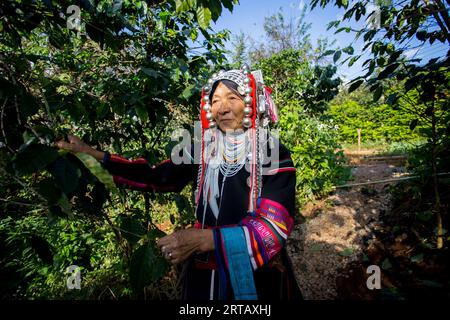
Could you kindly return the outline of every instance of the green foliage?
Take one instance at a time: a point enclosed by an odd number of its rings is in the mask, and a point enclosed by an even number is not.
[[[273,55],[268,58],[261,59],[255,67],[256,68],[261,69],[265,77],[264,79],[266,84],[273,89],[273,94],[275,101],[278,105],[283,105],[294,99],[299,99],[302,92],[306,90],[308,81],[306,81],[312,77],[312,72],[305,51],[289,49]]]
[[[231,54],[231,60],[232,64],[231,67],[235,69],[239,69],[242,65],[244,63],[248,63],[248,47],[249,37],[245,35],[245,34],[241,32],[233,37],[233,43],[232,41],[233,50]]]
[[[308,111],[313,114],[323,114],[329,107],[329,102],[338,94],[339,86],[342,82],[340,78],[336,77],[336,73],[337,69],[336,66],[328,65],[324,67],[315,66],[313,70],[313,77],[308,82],[308,84],[301,97],[307,107]]]
[[[13,159],[13,166],[16,172],[19,176],[31,174],[40,170],[44,168],[49,164],[54,161],[58,158],[58,154],[56,150],[48,146],[35,144],[29,145],[24,145],[21,151],[17,153]]]
[[[361,104],[356,101],[350,99],[338,104],[331,104],[328,114],[339,127],[339,141],[349,143],[356,143],[358,138],[357,129],[361,129],[361,140],[364,142],[394,142],[419,139],[419,127],[414,130],[410,130],[409,125],[414,116],[403,110],[395,110],[386,104],[371,103],[367,104]]]
[[[76,155],[78,159],[80,159],[83,163],[97,179],[101,182],[111,190],[115,189],[116,187],[112,177],[101,165],[95,158],[87,154],[83,153],[77,153]]]
[[[311,114],[321,114],[327,109],[328,103],[338,92],[338,87],[341,82],[340,78],[335,78],[336,68],[330,65],[324,67],[316,66],[312,66],[305,51],[289,49],[273,55],[268,58],[261,59],[255,67],[262,70],[265,77],[266,84],[273,89],[273,94],[275,101],[278,105],[284,105],[289,103],[294,100],[300,100],[303,106]]]
[[[281,9],[276,13],[264,19],[264,27],[268,40],[268,52],[264,54],[266,58],[282,51],[292,49],[306,49],[310,46],[309,41],[310,36],[309,31],[311,28],[311,23],[305,22],[306,6],[304,6],[301,10],[300,16],[294,22],[292,18],[287,18]]]
[[[142,237],[142,236],[146,234],[146,230],[138,218],[129,216],[119,216],[119,223],[122,236],[132,245],[137,243]]]
[[[424,144],[426,143],[426,140],[422,138],[423,139],[395,142],[391,143],[385,148],[384,153],[392,155],[398,154],[402,154],[413,155],[417,150],[419,148]]]
[[[72,1],[7,1],[0,2],[0,105],[1,109],[0,160],[0,270],[0,280],[8,279],[9,273],[16,274],[1,293],[3,297],[19,296],[29,298],[97,298],[111,292],[112,297],[136,297],[163,277],[167,269],[154,248],[155,237],[163,235],[155,224],[174,216],[173,224],[179,227],[189,223],[189,219],[176,213],[177,205],[170,195],[148,195],[116,189],[111,177],[96,160],[81,154],[73,155],[58,151],[52,146],[55,140],[62,139],[69,133],[78,135],[87,143],[103,150],[135,157],[146,157],[152,164],[162,160],[170,131],[191,122],[197,117],[200,88],[211,71],[210,64],[220,65],[226,62],[224,44],[228,37],[227,31],[213,32],[210,27],[211,20],[216,22],[224,7],[231,11],[237,0],[104,1],[106,0],[80,1],[80,24],[71,29],[73,15],[66,12]],[[65,268],[72,264],[80,265],[83,274],[82,291],[69,291],[65,286]],[[191,42],[205,49],[204,55],[190,49]]]
[[[84,220],[59,220],[55,226],[50,227],[44,217],[30,215],[21,219],[14,220],[9,217],[0,221],[0,236],[4,245],[0,260],[2,264],[2,275],[10,274],[8,278],[2,279],[2,297],[6,297],[25,298],[39,299],[56,298],[89,298],[93,291],[105,285],[111,285],[121,268],[120,256],[113,235],[106,226],[99,225],[95,222]],[[66,286],[65,267],[75,264],[79,266],[82,274],[82,291],[70,292]]]
[[[446,54],[430,52],[428,61],[424,61],[408,54],[415,47],[420,51],[425,45],[435,49],[435,43],[450,44],[450,18],[448,14],[448,4],[441,1],[406,1],[399,3],[383,3],[369,11],[367,1],[357,1],[349,8],[348,2],[329,0],[311,0],[312,8],[318,5],[323,8],[332,3],[345,10],[343,20],[330,22],[328,28],[337,28],[347,20],[355,19],[357,21],[366,16],[371,18],[371,26],[350,30],[355,32],[355,39],[363,36],[364,46],[361,52],[355,55],[351,51],[344,61],[351,65],[360,58],[365,50],[370,48],[371,52],[370,56],[362,65],[367,73],[350,81],[350,91],[357,89],[365,80],[375,102],[387,95],[386,102],[394,109],[405,109],[409,116],[409,129],[414,130],[421,126],[421,135],[427,138],[427,143],[421,147],[427,152],[418,153],[420,160],[417,164],[420,174],[427,173],[433,177],[432,187],[434,191],[431,209],[436,216],[437,244],[438,249],[444,248],[444,223],[448,223],[443,217],[443,213],[449,211],[441,204],[441,195],[438,174],[440,170],[445,170],[450,144],[448,139],[450,124],[448,102],[450,67],[450,49]],[[341,57],[335,54],[336,61]]]
[[[343,166],[345,163],[345,158],[340,146],[337,142],[337,129],[332,123],[319,120],[318,118],[309,116],[297,103],[294,102],[282,108],[280,121],[279,123],[280,135],[283,139],[283,141],[291,151],[294,164],[297,170],[297,196],[298,202],[302,205],[314,198],[323,196],[329,193],[335,185],[345,182],[349,177],[349,169]]]
[[[376,101],[381,97],[384,90],[380,85],[380,81],[390,78],[395,78],[399,81],[409,78],[405,93],[414,88],[428,88],[432,90],[424,90],[424,94],[428,95],[426,101],[433,101],[432,91],[433,82],[438,79],[437,75],[424,76],[428,73],[432,74],[441,67],[448,71],[448,57],[434,56],[426,63],[418,59],[408,57],[406,53],[413,39],[424,45],[428,44],[432,46],[437,41],[443,43],[450,42],[450,21],[447,11],[446,5],[440,2],[416,1],[403,2],[397,5],[388,4],[378,7],[379,13],[373,8],[369,11],[368,2],[358,1],[350,8],[341,1],[326,1],[311,0],[312,9],[318,5],[325,7],[331,3],[346,9],[343,20],[330,22],[328,28],[337,28],[336,33],[343,30],[355,32],[355,38],[360,38],[362,34],[365,45],[362,51],[371,48],[371,57],[362,64],[368,72],[363,76],[351,80],[350,92],[362,84],[363,79],[367,80]],[[353,18],[357,21],[362,17],[368,17],[372,24],[369,28],[353,29],[338,26]],[[349,66],[362,57],[362,52],[356,54],[350,46],[342,50],[349,55],[342,63],[348,62]],[[335,63],[341,56],[341,51],[337,50],[334,54]]]
[[[136,249],[131,258],[130,269],[130,281],[133,288],[137,293],[147,285],[160,279],[165,274],[168,267],[168,263],[162,256],[158,255],[158,249],[152,244],[149,243]]]
[[[322,64],[318,63],[330,45],[326,39],[319,41],[318,48],[314,51],[309,40],[309,33],[310,25],[304,21],[306,9],[305,7],[296,23],[286,18],[281,11],[265,19],[264,28],[268,39],[269,47],[262,46],[250,53],[250,58],[254,63],[253,69],[261,69],[265,82],[272,90],[272,96],[280,110],[280,121],[277,128],[280,129],[280,138],[290,149],[297,171],[297,200],[300,205],[304,205],[313,198],[325,196],[331,191],[333,186],[347,179],[349,172],[343,167],[344,159],[342,151],[337,151],[340,147],[337,143],[337,131],[333,124],[322,120],[322,115],[328,108],[329,103],[337,94],[341,81],[336,75],[336,67],[330,64]]]

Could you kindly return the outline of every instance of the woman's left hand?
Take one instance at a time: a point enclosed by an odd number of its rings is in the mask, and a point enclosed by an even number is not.
[[[175,264],[185,261],[189,256],[196,252],[205,252],[214,250],[214,246],[213,231],[208,229],[202,229],[191,228],[177,231],[158,240],[157,243],[166,259]]]

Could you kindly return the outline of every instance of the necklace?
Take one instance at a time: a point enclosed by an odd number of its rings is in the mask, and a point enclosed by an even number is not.
[[[206,147],[207,151],[205,161],[207,164],[203,189],[203,198],[204,210],[208,203],[214,215],[218,219],[224,186],[226,179],[232,177],[238,173],[245,164],[246,158],[251,146],[251,141],[248,136],[247,132],[230,133],[225,135],[219,130],[216,130],[215,135],[208,138],[209,142]],[[222,187],[219,190],[219,172],[223,175]],[[220,196],[220,206],[217,202]],[[205,216],[204,214],[203,221]]]
[[[220,132],[218,141],[219,145],[219,150],[218,151],[220,160],[219,167],[220,171],[224,177],[231,177],[241,170],[245,163],[246,155],[249,146],[247,136],[244,132],[240,133],[236,133],[224,135]]]

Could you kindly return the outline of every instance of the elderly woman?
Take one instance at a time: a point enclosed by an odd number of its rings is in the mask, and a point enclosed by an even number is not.
[[[260,71],[251,73],[245,64],[241,70],[222,71],[214,75],[203,88],[200,109],[202,129],[199,163],[195,163],[194,151],[187,152],[192,163],[175,164],[172,160],[167,160],[156,166],[152,166],[144,159],[128,160],[116,155],[95,150],[73,136],[69,136],[70,143],[58,142],[58,146],[76,152],[84,152],[95,156],[113,176],[115,183],[120,186],[145,191],[168,192],[180,192],[189,182],[196,181],[195,204],[197,222],[193,228],[177,231],[158,240],[158,244],[166,258],[174,264],[184,263],[182,299],[295,299],[301,297],[285,248],[286,240],[293,227],[295,211],[295,190],[296,180],[295,169],[288,150],[266,130],[269,123],[277,121],[277,110],[270,96],[270,89],[264,85]]]

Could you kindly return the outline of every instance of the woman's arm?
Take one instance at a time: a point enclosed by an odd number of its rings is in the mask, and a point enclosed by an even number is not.
[[[92,156],[98,160],[98,161],[102,161],[105,155],[105,152],[96,150],[87,144],[82,141],[79,137],[71,135],[68,135],[68,138],[69,142],[66,142],[62,140],[61,141],[57,141],[55,144],[58,148],[67,150],[74,153],[78,153],[79,152],[88,154]]]
[[[198,167],[192,164],[183,164],[175,165],[170,159],[166,160],[155,166],[150,165],[146,159],[142,158],[130,160],[108,152],[99,151],[91,147],[75,136],[68,135],[69,143],[63,141],[59,141],[54,144],[58,147],[73,152],[82,152],[92,156],[102,163],[103,167],[108,170],[113,177],[114,182],[120,187],[142,191],[165,192],[180,192],[189,182],[194,180]]]

